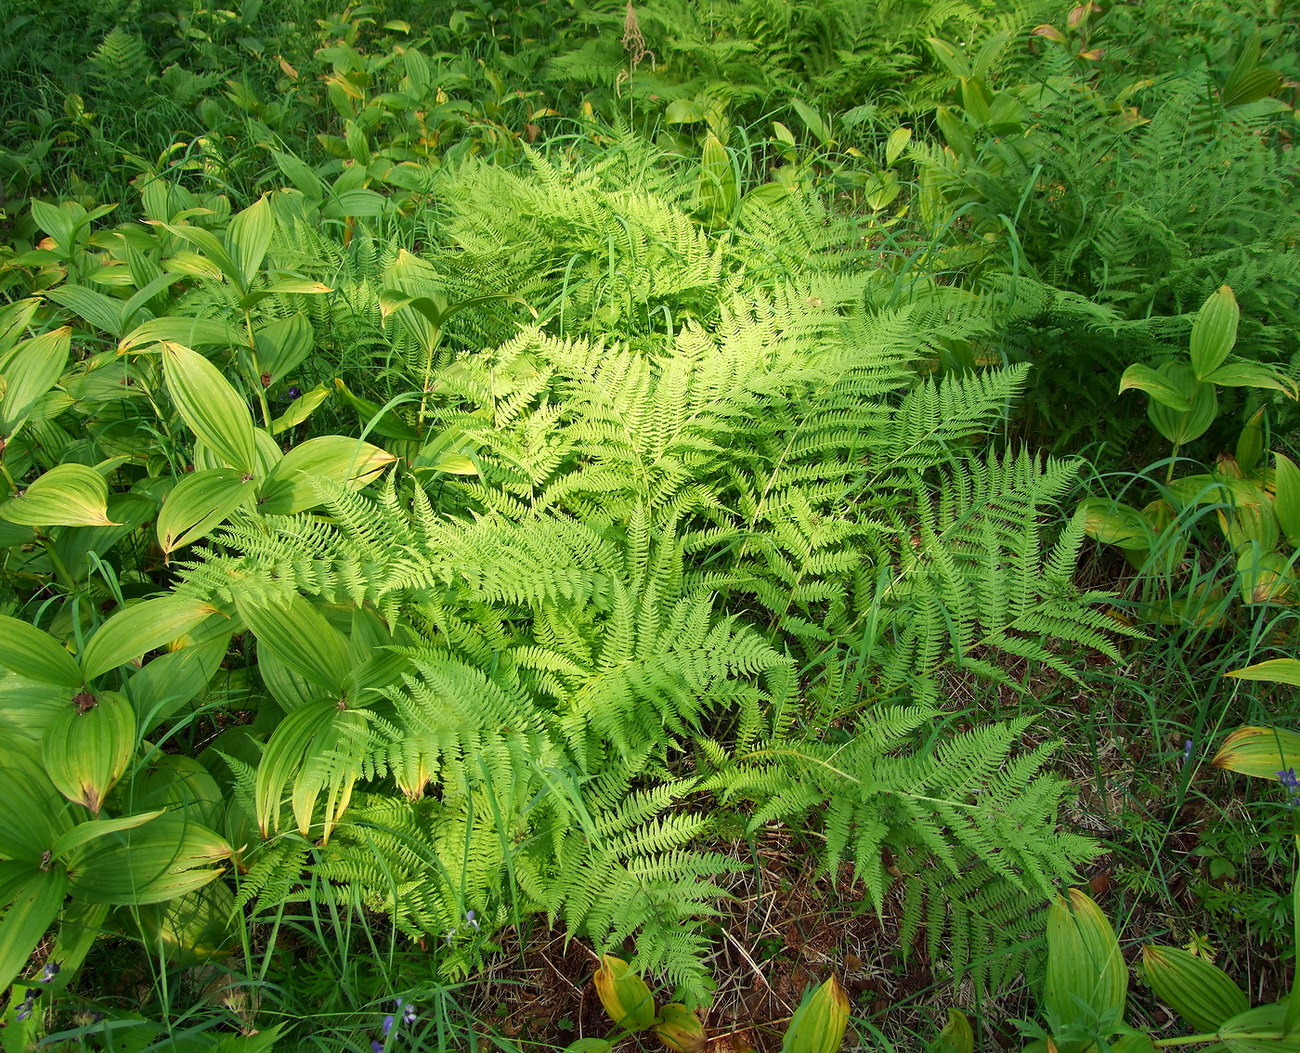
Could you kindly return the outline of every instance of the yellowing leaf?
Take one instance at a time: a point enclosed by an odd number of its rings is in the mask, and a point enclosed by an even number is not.
[[[108,486],[103,476],[88,466],[70,462],[56,466],[37,479],[21,494],[0,505],[0,517],[21,525],[42,528],[57,526],[116,526],[107,514]]]

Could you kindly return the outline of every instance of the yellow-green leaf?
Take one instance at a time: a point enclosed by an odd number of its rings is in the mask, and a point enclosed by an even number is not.
[[[156,527],[160,547],[167,556],[179,549],[203,538],[237,509],[251,502],[256,497],[256,482],[247,475],[235,468],[217,468],[186,475],[168,495],[158,515]]]
[[[124,773],[136,746],[136,722],[134,709],[124,697],[114,692],[91,693],[87,691],[76,696],[73,701],[60,709],[47,727],[42,739],[42,763],[49,779],[64,796],[97,815],[108,792]]]
[[[1048,1014],[1062,1023],[1074,1022],[1087,1027],[1113,1028],[1122,1025],[1127,994],[1128,974],[1113,928],[1099,906],[1079,889],[1070,889],[1068,899],[1057,897],[1049,909],[1047,927],[1048,957],[1044,995],[1044,1006]]]
[[[603,1006],[616,1026],[632,1032],[644,1031],[654,1023],[656,1014],[653,997],[647,984],[637,973],[633,972],[627,962],[615,956],[606,954],[601,956],[601,963],[593,978],[593,983]]]
[[[274,216],[265,193],[257,202],[234,217],[230,222],[226,235],[226,240],[230,255],[240,276],[239,284],[246,290],[261,267],[271,243],[274,230]]]
[[[44,935],[63,907],[68,883],[65,874],[57,868],[46,870],[35,870],[15,888],[10,890],[10,904],[0,920],[0,988],[6,991],[30,959]]]
[[[217,368],[200,354],[181,344],[166,341],[161,345],[165,378],[178,412],[198,438],[230,466],[246,474],[253,474],[256,464],[256,452],[252,419],[247,404]]]
[[[1248,726],[1237,729],[1229,735],[1212,761],[1214,766],[1250,776],[1277,781],[1280,773],[1292,768],[1300,768],[1300,734],[1279,728]],[[1266,681],[1300,686],[1300,662],[1292,659],[1276,659],[1227,674],[1242,679]]]
[[[30,415],[37,402],[51,390],[58,381],[67,363],[70,347],[71,330],[66,326],[20,343],[5,356],[0,371],[3,382],[0,386],[0,441],[7,442],[15,435]]]
[[[81,654],[82,669],[88,680],[118,667],[184,635],[218,611],[207,602],[175,596],[162,596],[130,605],[114,613],[93,635]]]
[[[288,514],[305,510],[322,503],[313,480],[326,480],[351,489],[359,489],[378,478],[384,469],[398,459],[394,455],[370,444],[353,438],[334,435],[310,439],[291,450],[272,469],[260,488],[258,509],[265,514]]]
[[[804,997],[792,1018],[783,1040],[782,1053],[837,1053],[843,1041],[848,1019],[848,997],[836,976],[831,976],[827,981]]]
[[[77,661],[50,635],[25,621],[0,614],[0,666],[22,677],[48,684],[73,688],[80,686],[84,678]]]
[[[104,477],[92,468],[78,463],[69,462],[55,466],[29,485],[26,491],[0,505],[0,517],[21,525],[44,528],[55,526],[117,526],[107,515],[108,488]]]

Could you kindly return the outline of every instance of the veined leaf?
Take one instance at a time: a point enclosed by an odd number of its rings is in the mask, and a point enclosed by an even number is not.
[[[1281,391],[1294,400],[1300,392],[1295,383],[1287,377],[1257,363],[1243,362],[1235,362],[1219,366],[1204,378],[1206,382],[1225,387],[1248,387]]]
[[[0,771],[0,856],[39,866],[45,852],[51,851],[59,838],[73,827],[67,803],[51,782],[37,759],[11,741],[6,747]]]
[[[1079,889],[1069,889],[1069,900],[1057,897],[1048,911],[1048,957],[1044,1001],[1048,1015],[1059,1021],[1076,1023],[1090,1029],[1097,1027],[1103,1033],[1122,1024],[1127,994],[1128,974],[1113,928],[1097,904]]]
[[[1119,389],[1120,393],[1132,389],[1142,390],[1153,399],[1175,410],[1186,411],[1191,408],[1191,388],[1177,384],[1163,373],[1141,363],[1134,363],[1127,368],[1121,378]]]
[[[298,829],[305,837],[311,828],[313,812],[322,792],[326,795],[323,807],[323,841],[327,841],[331,830],[349,804],[353,785],[362,772],[367,723],[362,711],[340,709],[337,704],[327,701],[303,705],[290,711],[271,736],[258,769],[255,792],[257,820],[264,837],[279,829],[281,807],[286,787],[292,782],[291,805]]]
[[[265,193],[258,201],[231,219],[226,235],[227,246],[239,277],[237,283],[242,289],[247,290],[260,269],[269,249],[274,231],[274,216]]]
[[[83,683],[84,677],[76,660],[49,634],[22,620],[0,614],[0,666],[29,679],[60,686],[75,688]]]
[[[184,816],[164,815],[140,827],[116,832],[91,842],[73,870],[71,890],[86,902],[129,906],[163,902],[197,889],[220,876],[222,869],[213,865],[230,857],[232,849],[224,838]]]
[[[1275,471],[1274,475],[1275,495],[1273,506],[1280,528],[1293,546],[1300,547],[1300,468],[1286,455],[1277,452],[1275,456]]]
[[[121,354],[156,343],[171,342],[191,347],[206,346],[233,347],[244,344],[244,335],[230,323],[214,319],[165,316],[145,321],[130,332],[120,343],[118,349]]]
[[[168,495],[158,515],[156,527],[160,547],[167,556],[179,549],[200,540],[238,508],[253,501],[256,495],[256,483],[236,468],[215,468],[186,475]]]
[[[826,982],[806,995],[792,1017],[782,1044],[782,1053],[837,1053],[843,1041],[847,1025],[849,1004],[847,994],[833,974]]]
[[[27,963],[40,941],[63,907],[68,881],[64,872],[56,867],[48,870],[35,869],[10,895],[10,905],[0,921],[0,989],[7,989]]]
[[[91,679],[130,661],[185,634],[212,615],[218,613],[216,608],[205,602],[169,595],[134,603],[114,613],[93,635],[81,655],[82,668],[87,679]]]
[[[1233,980],[1216,966],[1181,949],[1161,946],[1144,946],[1142,953],[1143,969],[1148,983],[1159,999],[1177,1012],[1198,1032],[1213,1033],[1228,1020],[1249,1009],[1249,1000]]]
[[[47,727],[42,739],[42,763],[49,779],[64,796],[97,815],[108,792],[124,773],[136,746],[136,721],[133,707],[123,696],[114,692],[102,692],[96,695],[83,691],[72,703],[61,708]]]
[[[1229,735],[1212,761],[1214,766],[1255,777],[1278,781],[1280,773],[1300,766],[1300,734],[1279,728],[1248,726],[1237,729]],[[1276,659],[1227,674],[1241,679],[1268,681],[1300,687],[1300,662],[1293,659]]]
[[[274,466],[259,490],[259,510],[265,514],[287,514],[305,510],[321,503],[312,479],[326,479],[352,489],[359,489],[378,478],[382,471],[398,458],[384,450],[356,439],[342,436],[320,436],[309,440],[292,449]]]
[[[255,335],[255,344],[259,363],[262,371],[270,376],[272,384],[281,380],[310,354],[314,343],[314,330],[304,314],[296,313],[286,318],[277,319],[260,328]]]
[[[1232,290],[1229,286],[1223,285],[1209,297],[1199,311],[1193,325],[1190,344],[1190,358],[1193,371],[1198,380],[1211,379],[1211,374],[1217,370],[1231,352],[1236,340],[1240,310]]]
[[[116,526],[107,514],[108,487],[104,477],[92,468],[78,463],[69,462],[55,466],[30,484],[24,493],[0,505],[0,517],[21,525],[44,528],[55,526]]]
[[[0,374],[3,378],[3,386],[0,390],[0,441],[7,442],[16,434],[33,410],[37,402],[55,386],[66,367],[70,349],[71,329],[64,327],[19,343],[5,358]]]
[[[295,595],[285,604],[265,606],[250,602],[237,593],[236,604],[240,615],[256,636],[260,647],[266,647],[297,673],[329,691],[336,699],[342,696],[346,680],[350,671],[347,642],[305,598]]]
[[[181,344],[166,342],[161,345],[164,369],[169,391],[179,413],[197,437],[229,465],[247,475],[253,474],[257,463],[253,424],[247,405],[217,368],[200,354]]]
[[[91,820],[79,823],[56,840],[51,850],[53,856],[60,857],[100,837],[123,830],[135,828],[153,820],[164,814],[165,808],[154,811],[116,818]]]

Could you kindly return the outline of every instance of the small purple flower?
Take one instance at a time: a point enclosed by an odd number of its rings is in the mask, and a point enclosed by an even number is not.
[[[54,962],[47,962],[44,967],[42,975],[39,982],[45,983],[49,983],[58,975],[61,970],[60,966]]]
[[[1289,790],[1294,791],[1300,790],[1300,776],[1299,778],[1293,766],[1284,770],[1277,771],[1276,775],[1280,784]]]
[[[383,1018],[382,1027],[383,1036],[387,1039],[391,1033],[394,1023],[394,1018],[393,1014],[388,1014]]]
[[[372,1053],[384,1053],[384,1047],[382,1043],[376,1040],[372,1040]]]
[[[29,1018],[34,1008],[36,998],[39,992],[29,987],[24,1000],[16,1014],[17,1021],[24,1021]]]
[[[417,1021],[418,1017],[414,1006],[410,1003],[406,1004],[402,1014],[402,1022],[409,1027]],[[402,1004],[399,1000],[399,1007]]]
[[[286,394],[289,401],[296,400],[301,397],[302,391],[300,387],[296,386],[290,386],[287,390]]]
[[[474,910],[467,910],[465,915],[467,923],[476,930],[480,929],[480,924],[476,919]]]
[[[1182,758],[1180,763],[1180,767],[1184,767],[1190,762],[1194,746],[1194,740],[1191,738],[1187,738],[1182,751]]]

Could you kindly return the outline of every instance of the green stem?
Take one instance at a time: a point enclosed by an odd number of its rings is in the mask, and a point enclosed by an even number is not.
[[[1165,484],[1168,485],[1172,483],[1175,469],[1178,452],[1181,446],[1180,442],[1174,442],[1171,452],[1171,455],[1166,474]]]
[[[56,552],[53,542],[43,534],[37,534],[38,540],[49,556],[57,577],[64,581],[69,588],[74,588],[75,580],[60,556]]]
[[[255,338],[252,328],[251,316],[247,309],[243,313],[248,345],[248,349],[253,375],[253,386],[256,393],[265,427],[270,430],[272,419],[262,380],[262,374],[256,351]]]
[[[1169,1047],[1185,1045],[1202,1044],[1212,1043],[1221,1041],[1219,1034],[1215,1033],[1154,1040],[1151,1044],[1156,1047]]]

